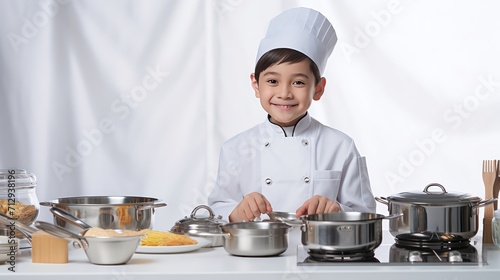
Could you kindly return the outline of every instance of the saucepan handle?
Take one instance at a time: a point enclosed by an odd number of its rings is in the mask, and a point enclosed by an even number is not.
[[[39,229],[51,235],[71,241],[74,241],[73,245],[76,247],[79,247],[84,249],[88,248],[88,242],[85,237],[76,234],[56,225],[41,221],[36,221],[35,226]],[[76,246],[74,245],[77,244]]]
[[[375,199],[376,201],[386,205],[389,205],[388,199],[384,197],[375,197]]]
[[[167,206],[167,204],[162,202],[163,203],[150,204],[142,205],[138,205],[136,208],[136,210],[145,210],[157,208],[163,207]]]
[[[392,219],[397,218],[403,216],[403,213],[396,213],[398,214],[394,214],[387,216],[386,216],[382,219]]]
[[[84,230],[88,230],[89,229],[93,227],[89,225],[82,220],[79,219],[67,212],[59,208],[53,207],[49,209],[51,213],[67,222]]]
[[[190,234],[191,236],[206,237],[218,237],[222,236],[229,239],[230,235],[229,233],[214,233],[204,232],[200,232],[198,233]]]
[[[41,202],[38,203],[42,206],[55,207],[57,206],[54,204],[54,203],[46,201],[43,201]]]
[[[499,199],[496,198],[491,198],[486,200],[480,201],[477,205],[473,206],[473,207],[477,208],[486,206],[495,202]]]

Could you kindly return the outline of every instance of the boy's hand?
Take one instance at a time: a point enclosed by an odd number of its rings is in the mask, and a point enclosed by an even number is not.
[[[316,195],[305,201],[303,205],[296,210],[296,216],[299,217],[303,215],[318,214],[323,213],[338,212],[341,210],[338,202],[329,199],[320,195]]]
[[[257,217],[258,217],[262,214],[273,211],[270,202],[261,194],[257,192],[253,192],[245,196],[242,201],[238,204],[229,216],[229,221],[232,222],[253,221]]]

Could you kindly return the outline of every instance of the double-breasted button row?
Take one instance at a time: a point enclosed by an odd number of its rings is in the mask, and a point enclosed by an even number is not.
[[[305,146],[309,146],[309,141],[306,139],[302,139],[301,142],[302,145]],[[265,142],[264,145],[264,147],[270,147],[271,145],[271,143],[269,142]]]
[[[271,178],[266,178],[265,181],[266,185],[272,185],[273,182]],[[308,184],[309,182],[310,184],[310,178],[307,176],[306,175],[303,179],[304,183]]]

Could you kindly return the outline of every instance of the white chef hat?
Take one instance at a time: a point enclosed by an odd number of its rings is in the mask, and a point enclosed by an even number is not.
[[[271,20],[265,37],[260,43],[257,55],[257,61],[268,51],[279,48],[286,48],[298,51],[309,57],[317,66],[322,75],[325,68],[328,58],[332,52],[337,41],[336,33],[333,27],[326,17],[317,11],[309,8],[300,7],[287,10]]]

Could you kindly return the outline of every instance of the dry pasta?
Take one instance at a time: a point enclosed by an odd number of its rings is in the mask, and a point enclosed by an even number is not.
[[[199,243],[190,237],[185,235],[159,231],[154,230],[150,230],[141,240],[141,246],[168,246],[191,245]]]

